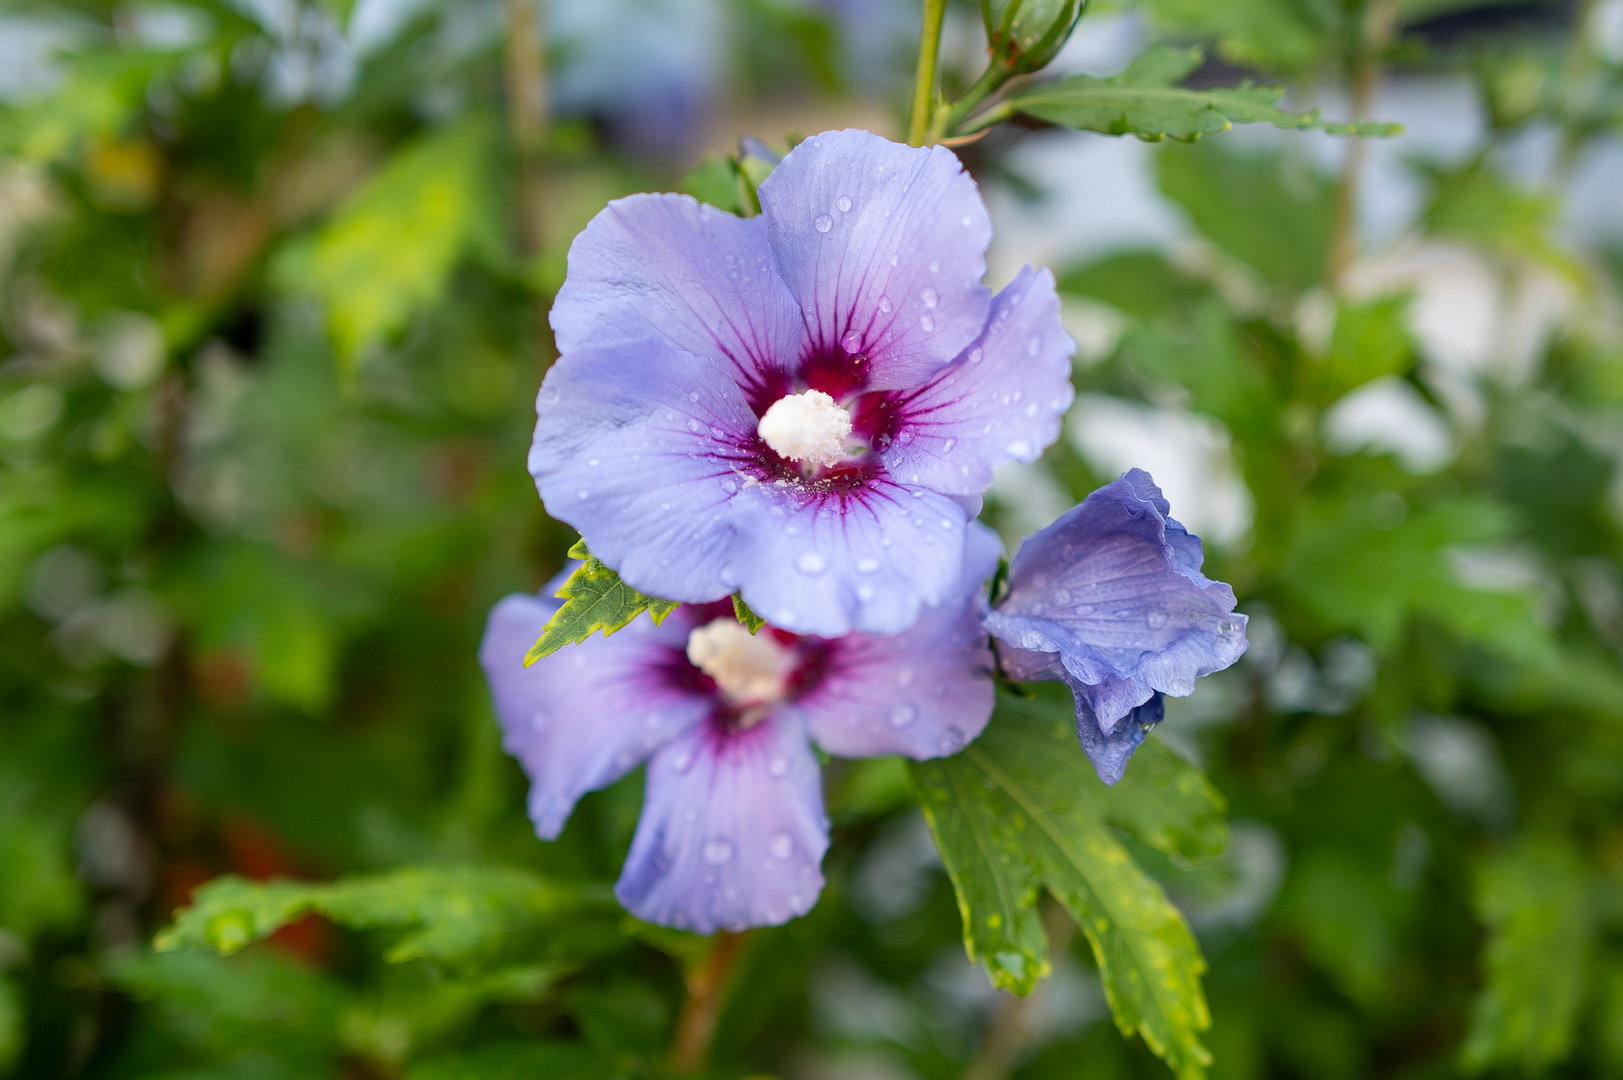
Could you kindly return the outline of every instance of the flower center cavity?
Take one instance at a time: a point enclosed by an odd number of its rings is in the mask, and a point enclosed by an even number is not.
[[[845,455],[845,442],[852,432],[852,415],[828,394],[816,389],[784,397],[772,404],[760,418],[758,432],[763,441],[774,451],[787,460],[804,465],[828,467],[838,463]]]
[[[781,645],[767,632],[751,635],[745,627],[732,618],[723,616],[691,631],[686,647],[689,661],[712,679],[730,704],[742,706],[776,701],[784,695],[788,679],[795,667],[796,659],[792,652]]]

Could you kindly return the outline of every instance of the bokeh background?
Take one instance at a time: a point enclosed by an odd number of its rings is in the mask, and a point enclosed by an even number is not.
[[[389,948],[395,938],[310,917],[232,958],[149,945],[197,885],[226,872],[257,880],[509,866],[597,882],[616,875],[641,800],[638,776],[587,799],[557,844],[533,839],[519,770],[503,756],[473,654],[490,603],[553,575],[574,535],[546,518],[523,466],[536,388],[553,354],[544,318],[571,238],[608,199],[639,190],[708,190],[741,134],[776,142],[838,126],[900,135],[920,16],[916,0],[8,0],[0,5],[0,1075],[150,1079],[641,1077],[662,1069],[696,944],[613,922],[457,972]],[[1179,145],[1007,125],[960,149],[994,215],[993,286],[1030,261],[1055,268],[1075,339],[1078,404],[1044,460],[1000,473],[987,512],[1011,544],[1128,466],[1150,469],[1251,617],[1249,655],[1170,709],[1156,736],[1200,765],[1228,800],[1232,838],[1222,855],[1179,862],[1134,846],[1195,927],[1208,961],[1215,1077],[1620,1076],[1623,1062],[1623,1],[1098,0],[1053,69],[1108,75],[1154,41],[1207,47],[1191,86],[1282,82],[1292,105],[1403,123],[1404,135],[1366,142],[1248,127]],[[811,916],[750,938],[716,1023],[711,1075],[873,1079],[1161,1077],[1166,1067],[1114,1028],[1090,955],[1055,919],[1053,975],[1027,1000],[1001,994],[964,958],[956,903],[898,763],[832,766],[829,886]],[[974,78],[985,46],[976,5],[951,6],[943,54],[949,87]]]

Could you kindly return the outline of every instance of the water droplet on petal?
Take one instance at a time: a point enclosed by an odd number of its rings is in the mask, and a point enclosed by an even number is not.
[[[1035,417],[1039,410],[1039,406],[1036,402],[1028,403],[1024,414],[1028,417]]]
[[[695,391],[690,391],[687,396],[689,401],[696,403],[699,399],[699,394]]]
[[[787,832],[780,832],[773,835],[769,841],[769,852],[775,859],[786,860],[791,856],[793,849],[792,839]]]
[[[925,307],[931,309],[935,308],[939,301],[938,295],[934,289],[926,287],[920,294],[920,298]]]
[[[920,325],[922,330],[926,332],[931,332],[934,328],[934,320],[928,313],[920,317]]]
[[[821,233],[826,233],[831,229],[833,222],[831,217],[825,213],[815,218],[813,223],[816,230]]]
[[[1040,353],[1042,344],[1040,335],[1034,335],[1029,340],[1027,344],[1027,349],[1028,355],[1035,357]]]
[[[1032,452],[1030,444],[1025,440],[1015,440],[1008,445],[1007,452],[1014,457],[1021,458],[1030,456]]]
[[[964,733],[958,727],[948,727],[942,734],[939,741],[940,751],[944,754],[954,754],[965,745],[966,741]]]
[[[674,772],[680,773],[684,773],[693,765],[694,755],[693,750],[683,750],[679,755],[672,759],[671,765]]]
[[[947,438],[943,445],[943,452],[950,453],[956,445],[957,440],[954,438]]]
[[[1168,621],[1168,614],[1163,610],[1156,609],[1149,612],[1146,616],[1146,623],[1152,629],[1159,629],[1164,627]]]
[[[769,763],[768,768],[769,774],[775,777],[780,777],[786,774],[789,768],[789,764],[786,758],[780,755],[772,758]]]
[[[797,561],[797,567],[802,573],[813,576],[821,574],[827,565],[824,558],[816,552],[809,551],[801,554]]]
[[[900,729],[909,725],[917,718],[918,712],[917,707],[910,703],[903,703],[892,709],[889,718],[890,725],[894,728]]]
[[[707,864],[714,866],[724,865],[732,859],[733,849],[731,843],[724,839],[714,838],[705,842],[702,848],[702,857]]]
[[[860,352],[862,341],[861,335],[855,331],[851,331],[846,334],[841,342],[841,347],[849,354],[856,354]]]
[[[929,265],[929,270],[932,274],[939,273],[941,269],[941,265],[939,261],[932,261]]]
[[[843,195],[838,197],[835,204],[838,211],[842,212],[848,212],[852,207],[852,200],[847,196]]]
[[[878,303],[878,306],[881,313],[888,313],[892,311],[893,307],[892,301],[887,296],[881,296]]]
[[[581,500],[586,500],[589,496],[589,491],[585,488],[577,490],[577,497]]]
[[[899,253],[893,253],[889,260],[890,265],[894,267],[899,265]]]
[[[968,355],[968,362],[972,364],[978,364],[983,359],[983,352],[981,348],[977,347],[971,349]]]
[[[1043,643],[1042,637],[1034,631],[1027,631],[1022,635],[1021,642],[1021,646],[1026,649],[1031,650],[1036,650],[1040,648]]]

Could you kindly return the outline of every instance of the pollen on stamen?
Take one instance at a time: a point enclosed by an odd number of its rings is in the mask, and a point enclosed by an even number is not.
[[[845,440],[851,434],[853,423],[851,414],[826,393],[816,390],[808,390],[802,393],[787,396],[772,404],[761,417],[758,426],[758,434],[772,450],[791,462],[820,466],[837,464],[845,455]]]
[[[686,650],[689,661],[712,679],[728,701],[735,705],[763,704],[781,700],[795,665],[795,656],[765,631],[752,636],[745,627],[732,618],[721,617],[690,632]]]

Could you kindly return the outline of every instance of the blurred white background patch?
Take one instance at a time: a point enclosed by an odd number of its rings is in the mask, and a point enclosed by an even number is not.
[[[1326,411],[1323,421],[1326,444],[1333,453],[1348,455],[1364,451],[1394,454],[1406,470],[1418,474],[1434,473],[1452,461],[1456,450],[1453,434],[1439,413],[1425,401],[1411,384],[1396,376],[1382,376],[1346,394]]]
[[[1216,419],[1178,410],[1158,408],[1104,395],[1081,395],[1069,415],[1066,431],[1069,441],[1096,471],[1113,477],[1134,467],[1149,472],[1171,504],[1171,515],[1200,537],[1221,544],[1232,544],[1248,533],[1255,505],[1233,462],[1229,432]]]
[[[1407,734],[1407,747],[1412,763],[1445,805],[1456,814],[1496,827],[1508,827],[1514,818],[1515,796],[1510,778],[1504,767],[1497,744],[1491,733],[1481,726],[1459,718],[1419,714],[1412,719]]]

